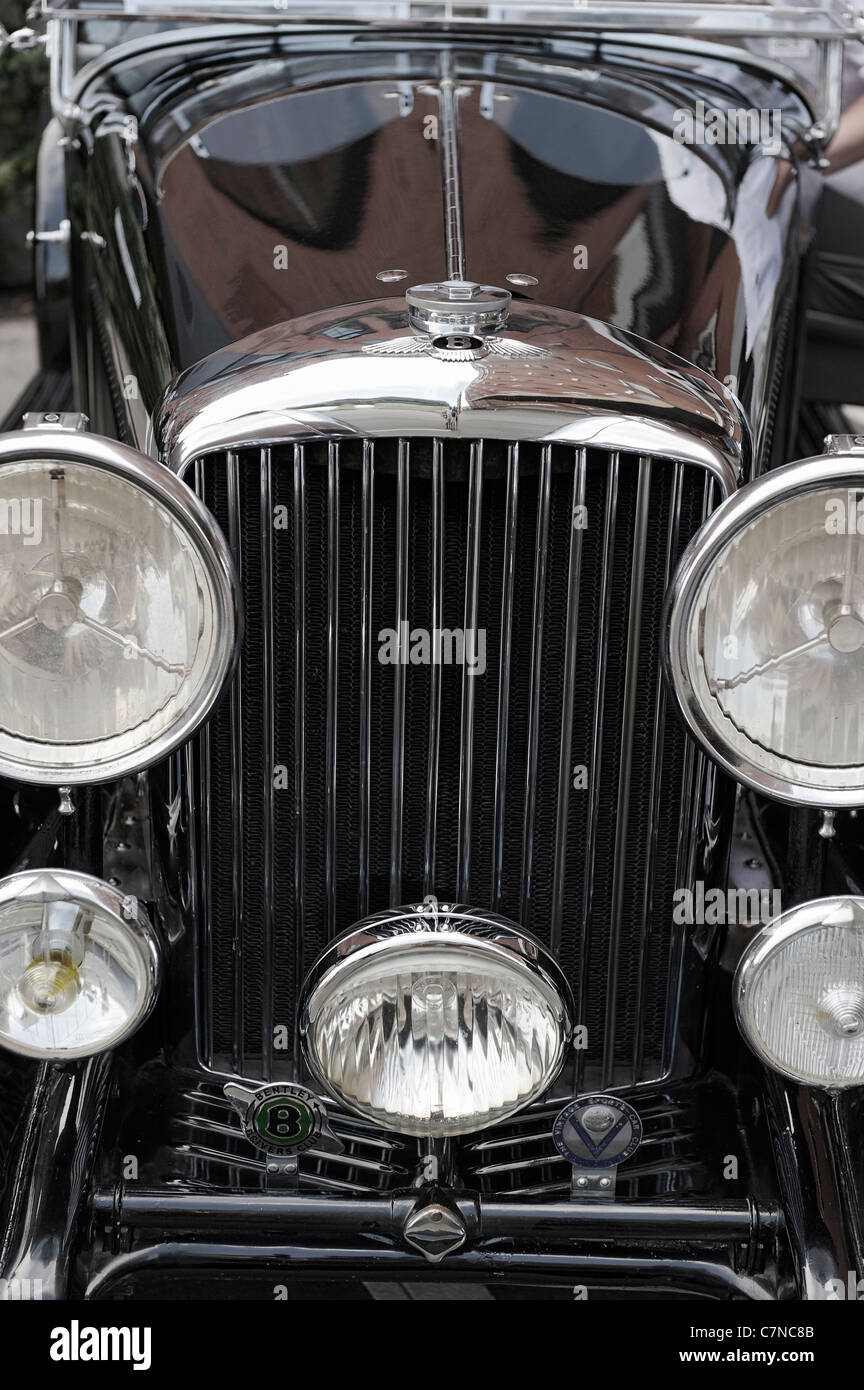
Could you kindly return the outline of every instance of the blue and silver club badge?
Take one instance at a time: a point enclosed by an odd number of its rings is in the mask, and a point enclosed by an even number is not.
[[[575,1167],[593,1171],[616,1168],[635,1153],[642,1141],[642,1125],[636,1110],[618,1097],[604,1094],[591,1094],[579,1097],[564,1107],[555,1120],[552,1136],[559,1153]]]

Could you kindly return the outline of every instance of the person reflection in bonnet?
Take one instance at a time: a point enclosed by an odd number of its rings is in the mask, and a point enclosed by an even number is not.
[[[864,43],[849,39],[845,45],[843,75],[842,112],[838,127],[825,152],[829,164],[824,170],[824,187],[816,217],[815,256],[807,292],[808,309],[864,323]],[[780,164],[767,210],[770,217],[774,215],[793,179],[792,165],[785,161]],[[802,0],[809,7],[813,0]]]

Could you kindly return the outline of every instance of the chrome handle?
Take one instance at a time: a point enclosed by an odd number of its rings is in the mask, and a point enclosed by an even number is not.
[[[28,51],[38,47],[46,42],[46,36],[38,34],[35,30],[27,27],[21,28],[10,33],[6,30],[4,26],[0,25],[0,57],[8,49],[15,51]]]
[[[68,244],[71,239],[71,225],[69,219],[63,219],[56,230],[32,230],[27,233],[27,244]],[[101,235],[92,231],[86,230],[80,233],[80,240],[88,243],[98,248],[104,248],[107,243]]]
[[[27,234],[27,244],[56,243],[67,244],[71,238],[71,225],[69,219],[62,219],[57,230],[30,230]]]

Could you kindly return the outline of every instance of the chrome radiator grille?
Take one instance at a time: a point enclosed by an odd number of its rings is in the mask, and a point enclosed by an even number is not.
[[[195,775],[207,814],[200,824],[203,1054],[209,1062],[251,1077],[280,1076],[288,1066],[300,982],[328,938],[373,911],[426,895],[491,907],[527,927],[554,949],[573,984],[579,1021],[589,1029],[580,1083],[609,1085],[661,1077],[667,1068],[677,999],[680,938],[671,921],[674,888],[691,883],[695,851],[693,811],[704,768],[667,706],[660,673],[661,599],[676,559],[714,502],[714,480],[696,467],[590,449],[492,441],[351,439],[206,456],[187,474],[225,530],[240,571],[246,628],[242,662],[230,696],[194,747]],[[411,662],[418,631],[457,630],[485,635],[485,673],[454,662]],[[383,631],[406,632],[406,661],[381,662]]]

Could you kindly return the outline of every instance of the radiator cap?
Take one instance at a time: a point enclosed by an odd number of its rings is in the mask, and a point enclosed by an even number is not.
[[[498,330],[504,326],[509,316],[512,297],[508,290],[469,281],[450,280],[414,286],[405,293],[411,326],[420,331],[434,335],[471,335]]]

